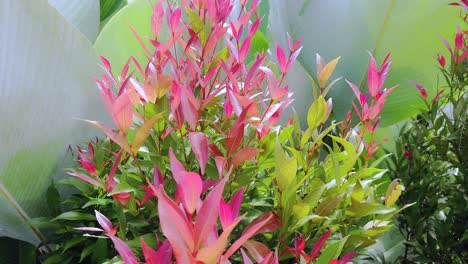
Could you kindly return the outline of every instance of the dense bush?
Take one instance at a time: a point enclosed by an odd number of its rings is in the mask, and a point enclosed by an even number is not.
[[[302,132],[297,116],[290,119],[287,126],[281,127],[277,123],[283,110],[294,100],[283,80],[301,50],[301,41],[294,42],[288,35],[288,48],[277,46],[269,52],[254,42],[261,19],[256,15],[257,0],[248,5],[245,1],[218,1],[205,5],[197,1],[184,2],[183,6],[156,4],[151,21],[153,34],[152,47],[143,46],[148,60],[143,64],[131,57],[120,74],[116,74],[107,60],[102,58],[105,72],[97,83],[104,103],[117,128],[113,129],[97,121],[86,121],[102,130],[108,136],[77,149],[78,166],[69,170],[70,177],[64,181],[77,192],[60,205],[58,193],[51,186],[49,204],[57,216],[47,228],[54,238],[46,242],[55,250],[46,258],[46,263],[115,262],[121,258],[125,263],[173,263],[222,263],[226,261],[250,263],[254,260],[259,263],[312,263],[346,263],[360,250],[374,243],[379,236],[391,227],[391,220],[398,211],[394,205],[400,193],[400,184],[391,184],[383,200],[376,192],[376,182],[386,171],[376,167],[381,160],[375,160],[375,154],[381,144],[373,139],[386,98],[394,88],[383,89],[391,61],[388,55],[381,66],[371,57],[368,70],[368,88],[365,93],[352,83],[348,83],[358,99],[354,109],[359,120],[357,126],[351,123],[351,110],[346,120],[338,123],[331,119],[332,99],[323,99],[337,81],[328,82],[340,58],[327,63],[317,54],[317,79],[312,81],[315,100],[309,110],[306,130]]]

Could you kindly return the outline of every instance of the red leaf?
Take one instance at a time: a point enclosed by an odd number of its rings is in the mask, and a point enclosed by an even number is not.
[[[379,85],[380,85],[379,75],[378,72],[376,64],[375,59],[371,56],[368,69],[368,88],[371,95],[374,99],[376,97],[380,89]]]
[[[113,165],[110,170],[108,175],[106,178],[106,191],[108,192],[112,192],[113,188],[114,177],[117,170],[118,166],[120,163],[123,152],[124,151],[120,150],[118,155]]]
[[[253,160],[257,155],[263,151],[264,150],[252,147],[247,147],[242,149],[234,156],[234,157],[232,160],[232,164],[235,168],[236,167],[243,165],[246,161]]]
[[[137,264],[139,263],[136,258],[134,254],[128,245],[118,237],[112,235],[108,237],[113,241],[115,248],[118,252],[119,254],[122,258],[125,264]]]
[[[200,199],[200,196],[202,192],[202,187],[203,185],[201,177],[197,173],[191,172],[181,172],[181,182],[178,186],[179,193],[181,197],[182,202],[187,212],[192,215],[193,214]]]
[[[332,230],[330,229],[325,233],[324,233],[321,237],[314,245],[311,250],[310,255],[310,261],[312,261],[317,258],[324,244],[331,234]]]
[[[281,70],[283,74],[286,73],[287,69],[287,66],[288,62],[286,59],[285,53],[284,52],[279,44],[276,45],[276,50],[278,62]]]
[[[200,168],[202,175],[205,174],[206,162],[207,164],[208,156],[208,150],[209,152],[208,143],[208,138],[204,133],[200,132],[192,132],[190,133],[189,134],[189,138],[191,145],[192,150],[194,153],[200,165]]]
[[[142,249],[143,254],[145,258],[146,264],[171,264],[172,258],[172,249],[170,245],[168,240],[167,240],[158,247],[160,248],[156,251],[147,245],[143,239],[141,239]]]
[[[207,238],[209,233],[215,228],[216,228],[216,224],[219,213],[219,205],[222,198],[222,195],[227,178],[223,178],[211,191],[203,202],[200,208],[197,213],[197,216],[194,229],[195,241],[195,248],[200,248],[203,244]]]
[[[221,156],[217,156],[213,159],[215,159],[216,166],[218,171],[218,175],[220,179],[221,178],[223,177],[223,171],[224,171],[227,160],[225,157]]]
[[[409,81],[412,85],[418,89],[421,95],[424,99],[426,99],[428,95],[427,94],[426,89],[420,84],[413,81]]]

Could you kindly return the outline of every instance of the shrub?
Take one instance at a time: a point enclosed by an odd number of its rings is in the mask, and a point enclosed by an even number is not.
[[[136,263],[144,259],[148,263],[218,263],[230,260],[235,261],[266,263],[291,262],[344,263],[351,259],[357,251],[374,243],[376,238],[391,226],[390,220],[398,212],[394,206],[400,185],[393,185],[382,201],[375,191],[375,182],[385,171],[376,167],[380,161],[374,159],[379,144],[373,138],[386,97],[394,88],[386,90],[383,86],[390,64],[390,56],[386,57],[381,67],[371,58],[368,73],[368,92],[364,93],[348,81],[359,101],[354,108],[361,120],[357,126],[351,126],[351,111],[347,120],[340,123],[331,122],[332,100],[323,99],[337,80],[327,83],[339,59],[327,63],[317,55],[317,83],[313,81],[315,100],[310,108],[307,120],[308,128],[302,132],[296,115],[285,128],[277,124],[281,114],[293,100],[283,80],[301,50],[300,41],[294,41],[288,36],[288,47],[275,46],[273,54],[277,64],[270,60],[268,52],[253,45],[260,21],[255,9],[258,2],[220,0],[214,2],[186,1],[180,6],[160,2],[155,5],[151,23],[153,34],[150,47],[142,46],[148,58],[144,68],[131,57],[120,74],[116,75],[108,61],[102,57],[105,72],[101,79],[96,81],[104,103],[117,128],[113,129],[97,121],[87,121],[102,130],[108,136],[77,149],[78,166],[70,170],[67,183],[80,191],[66,201],[67,207],[62,208],[55,203],[57,213],[54,239],[48,242],[58,250],[49,256],[48,262],[106,261],[118,253],[125,263]],[[83,236],[83,231],[105,234]],[[58,197],[51,188],[51,197]],[[310,255],[304,251],[311,247]]]

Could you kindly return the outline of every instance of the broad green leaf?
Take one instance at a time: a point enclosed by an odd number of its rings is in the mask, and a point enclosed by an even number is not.
[[[385,206],[380,204],[374,203],[354,203],[349,207],[348,207],[346,211],[346,215],[353,217],[361,217],[374,214],[386,214],[395,211],[395,208]]]
[[[309,128],[308,129],[313,131],[314,130],[322,123],[325,121],[324,119],[326,115],[327,109],[327,105],[325,99],[321,96],[316,100],[314,101],[309,109],[307,119],[308,126]]]
[[[151,31],[151,17],[153,9],[152,6],[152,1],[144,0],[135,0],[128,4],[117,12],[106,24],[96,40],[94,46],[99,54],[107,58],[111,65],[114,74],[119,74],[127,60],[133,55],[143,68],[146,66],[147,59],[144,50],[131,30],[129,26],[133,27],[147,47],[152,48],[147,38],[153,38]],[[130,69],[134,69],[133,65]]]
[[[1,0],[0,5],[0,52],[2,58],[0,62],[0,122],[3,126],[0,130],[0,189],[0,236],[7,236],[37,244],[42,240],[42,236],[36,228],[29,224],[30,218],[48,215],[46,193],[52,178],[64,175],[63,168],[68,167],[66,155],[69,144],[80,144],[97,134],[97,130],[74,118],[93,117],[104,121],[106,116],[91,78],[100,74],[97,57],[90,43],[75,27],[71,25],[45,0],[30,1],[26,0]]]
[[[383,113],[382,126],[393,124],[417,113],[422,103],[416,90],[406,80],[416,80],[429,88],[429,96],[435,92],[438,75],[437,63],[434,57],[437,53],[448,53],[439,38],[440,34],[452,43],[457,23],[462,23],[459,17],[459,8],[447,5],[453,0],[394,0],[386,1],[364,0],[360,1],[344,0],[332,0],[328,1],[312,0],[290,1],[270,0],[269,27],[273,40],[285,46],[287,42],[284,32],[288,32],[296,39],[303,37],[303,49],[299,58],[300,66],[289,76],[288,81],[295,94],[296,109],[303,120],[307,114],[300,108],[304,108],[312,102],[308,89],[304,89],[308,83],[307,75],[300,73],[302,67],[313,76],[315,72],[315,54],[320,53],[327,61],[340,55],[342,58],[333,75],[337,77],[342,76],[358,85],[364,80],[369,59],[368,51],[373,52],[379,62],[391,51],[393,60],[385,87],[401,84],[388,98]],[[350,108],[354,96],[350,88],[341,80],[331,91],[330,96],[334,97],[334,113],[338,119],[343,119]],[[405,111],[401,111],[401,107],[405,107]]]
[[[294,179],[297,171],[297,159],[293,157],[287,158],[286,154],[279,143],[277,143],[275,154],[275,176],[277,180],[279,189],[283,192]]]
[[[100,15],[101,27],[107,22],[110,17],[127,4],[127,0],[100,0]]]
[[[191,9],[187,9],[189,20],[189,22],[195,32],[198,33],[198,36],[203,46],[206,42],[207,32],[205,25],[200,17],[195,11]]]
[[[332,259],[337,259],[340,255],[343,248],[348,238],[349,237],[345,237],[340,240],[335,242],[334,242],[326,247],[320,255],[316,262],[318,264],[325,264],[329,263]]]
[[[100,17],[100,2],[96,0],[48,0],[49,4],[58,10],[61,15],[64,16],[67,21],[78,29],[82,33],[88,38],[91,43],[95,41],[99,31]]]

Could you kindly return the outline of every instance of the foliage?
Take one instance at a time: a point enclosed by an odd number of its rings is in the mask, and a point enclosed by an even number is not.
[[[300,261],[322,263],[344,263],[353,257],[357,251],[375,242],[376,238],[391,227],[390,219],[398,212],[394,206],[400,187],[398,183],[391,185],[382,201],[375,182],[386,171],[376,168],[375,151],[380,144],[372,139],[386,98],[393,89],[382,89],[391,63],[388,55],[379,69],[372,56],[368,72],[368,91],[364,92],[349,82],[360,104],[354,107],[361,120],[356,127],[351,126],[351,111],[346,120],[338,124],[329,121],[333,107],[332,100],[323,99],[336,81],[327,84],[339,60],[327,63],[317,55],[317,83],[313,80],[315,99],[307,116],[308,130],[301,131],[297,116],[284,128],[277,125],[280,115],[292,101],[292,95],[283,81],[299,54],[301,41],[294,42],[289,36],[287,50],[277,44],[271,52],[278,63],[271,62],[267,50],[255,50],[253,42],[261,21],[256,11],[258,1],[225,1],[212,2],[183,2],[182,6],[160,2],[155,5],[151,19],[152,36],[149,47],[135,31],[148,59],[142,67],[141,61],[131,57],[118,75],[103,56],[104,74],[96,80],[103,102],[117,129],[96,121],[86,121],[102,130],[108,136],[77,149],[78,167],[71,169],[66,184],[75,187],[78,193],[65,200],[64,206],[59,205],[60,198],[51,186],[49,205],[57,215],[46,229],[53,233],[51,241],[43,241],[57,250],[48,256],[46,263],[69,263],[110,260],[117,252],[125,263],[137,263],[143,259],[148,263],[220,263],[226,260],[265,263]],[[103,234],[82,236],[83,231]],[[305,248],[311,248],[311,254],[304,253]]]
[[[407,241],[405,254],[402,261],[406,263],[426,262],[445,263],[465,263],[468,258],[468,241],[467,224],[465,218],[468,213],[466,205],[468,198],[467,191],[468,153],[466,148],[468,140],[467,122],[468,104],[466,99],[468,81],[467,77],[468,53],[466,41],[467,33],[459,27],[454,39],[454,46],[449,45],[449,41],[443,40],[450,54],[448,63],[443,55],[436,55],[443,76],[448,84],[434,97],[429,99],[425,88],[421,84],[412,82],[419,91],[426,107],[420,115],[406,124],[400,132],[400,137],[396,143],[397,155],[388,161],[392,177],[401,181],[406,188],[400,199],[401,203],[415,201],[418,205],[410,208],[398,216],[399,226],[400,231]],[[460,3],[467,9],[466,0]]]

